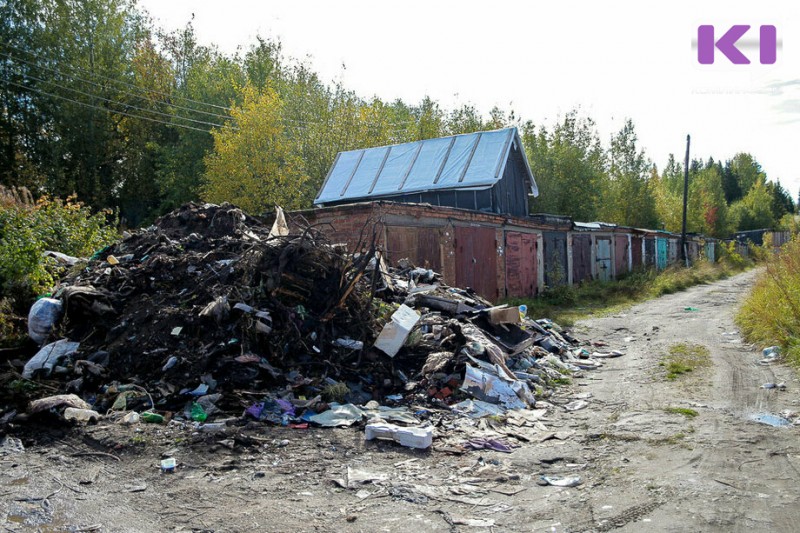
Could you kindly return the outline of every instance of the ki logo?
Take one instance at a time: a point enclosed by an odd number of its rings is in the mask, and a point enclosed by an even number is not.
[[[715,29],[713,25],[700,25],[697,31],[697,46],[698,60],[700,64],[715,64],[715,49],[722,53],[731,63],[739,65],[749,64],[752,62],[735,46],[741,37],[750,30],[750,25],[732,25],[719,39],[715,40]],[[759,63],[764,64],[774,64],[776,60],[778,44],[776,27],[772,25],[762,25],[759,29],[759,39],[757,43],[746,40],[739,44],[743,47],[750,48],[757,47],[759,51]]]

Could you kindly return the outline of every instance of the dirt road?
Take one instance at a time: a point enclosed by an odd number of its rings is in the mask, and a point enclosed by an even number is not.
[[[260,429],[235,434],[199,434],[177,426],[142,426],[132,429],[103,424],[69,432],[53,428],[37,445],[27,439],[25,452],[15,451],[10,440],[0,452],[0,524],[8,531],[414,531],[797,531],[800,520],[797,429],[773,427],[750,420],[756,415],[797,408],[798,379],[782,365],[759,366],[759,347],[745,346],[733,323],[733,312],[756,275],[752,271],[733,278],[651,301],[614,316],[580,322],[574,330],[578,337],[604,341],[626,353],[565,387],[542,419],[522,421],[512,428],[483,420],[473,430],[507,431],[528,442],[510,454],[488,451],[452,454],[447,439],[437,439],[434,450],[421,452],[382,442],[365,442],[357,429],[318,430]],[[542,475],[579,476],[582,483],[574,488],[539,485]],[[174,474],[162,474],[157,466],[163,454],[176,457],[180,465]],[[668,380],[669,361],[695,367]],[[569,412],[562,406],[577,399],[589,402],[586,408]],[[788,390],[761,389],[763,383],[784,381]],[[446,427],[437,428],[441,435],[454,434]]]

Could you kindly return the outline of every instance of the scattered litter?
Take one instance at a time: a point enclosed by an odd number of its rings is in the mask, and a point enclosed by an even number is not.
[[[463,448],[474,450],[491,450],[506,453],[510,453],[513,451],[513,447],[507,443],[499,439],[481,438],[473,438],[462,444]]]
[[[171,473],[175,470],[177,463],[175,458],[169,457],[161,460],[160,465],[161,471],[165,473]]]
[[[61,301],[53,298],[41,298],[34,303],[29,311],[28,320],[28,333],[30,337],[37,345],[41,345],[47,338],[50,335],[62,314],[63,306]]]
[[[318,425],[325,427],[330,427],[349,426],[363,419],[365,415],[364,411],[352,404],[346,404],[342,405],[336,404],[331,404],[331,408],[321,413],[310,416],[309,420]]]
[[[36,371],[43,371],[45,375],[49,375],[52,371],[54,367],[65,359],[71,357],[78,349],[81,343],[70,341],[66,339],[61,340],[51,343],[41,348],[26,364],[22,373],[22,377],[26,379],[31,379]]]
[[[568,411],[576,411],[585,408],[590,404],[584,400],[576,400],[564,405],[564,408]]]
[[[5,455],[12,455],[24,453],[25,449],[22,441],[18,438],[7,435],[0,441],[0,456]]]
[[[763,424],[775,427],[788,427],[792,425],[791,421],[781,416],[768,413],[759,413],[750,416],[750,420]]]
[[[390,320],[383,328],[375,343],[375,348],[379,349],[391,357],[396,356],[398,352],[405,342],[415,324],[419,321],[420,317],[414,310],[403,304],[392,315]]]
[[[541,480],[548,485],[562,487],[575,487],[583,483],[579,476],[568,476],[564,477],[546,476],[541,476]]]
[[[68,421],[90,422],[99,420],[103,417],[97,412],[90,409],[82,409],[69,407],[64,410],[64,418]]]
[[[771,383],[766,383],[761,386],[762,389],[771,389],[786,390],[786,384],[783,382],[779,383],[775,383],[769,382]]]
[[[47,397],[36,400],[30,402],[28,410],[31,414],[38,413],[60,408],[91,409],[89,404],[76,395],[72,394],[65,394]]]
[[[433,427],[403,427],[391,424],[380,422],[366,424],[365,433],[365,440],[384,439],[392,440],[404,446],[421,449],[426,449],[430,447],[432,443],[433,433]]]

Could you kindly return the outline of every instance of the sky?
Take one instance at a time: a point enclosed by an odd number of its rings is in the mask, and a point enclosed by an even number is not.
[[[248,48],[258,36],[280,39],[286,56],[307,62],[326,81],[339,81],[363,97],[377,96],[389,101],[399,98],[413,105],[427,95],[447,109],[469,102],[486,116],[493,106],[515,111],[517,117],[550,127],[574,107],[594,119],[605,144],[629,117],[634,122],[642,149],[662,169],[670,153],[683,160],[687,133],[691,135],[691,158],[729,159],[742,150],[753,154],[772,181],[779,180],[795,200],[800,190],[800,154],[794,153],[800,139],[800,4],[786,0],[738,1],[588,1],[532,2],[450,0],[358,1],[138,0],[160,28],[171,30],[184,27],[191,18],[199,41],[231,54]],[[699,25],[714,25],[714,40],[720,39],[733,24],[751,26],[735,45],[752,63],[735,65],[717,48],[713,64],[699,64],[697,47]],[[760,64],[759,27],[772,24],[777,30],[778,47],[775,64]]]

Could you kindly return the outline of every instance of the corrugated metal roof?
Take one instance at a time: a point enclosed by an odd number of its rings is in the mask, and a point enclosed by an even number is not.
[[[483,189],[491,187],[502,177],[512,147],[522,150],[521,141],[516,127],[497,130],[451,136],[395,145],[341,152],[337,156],[314,203],[319,204],[349,200],[377,198],[444,189]],[[531,185],[531,192],[537,196],[538,191],[523,150],[522,156]]]

